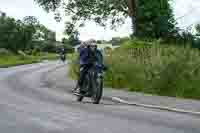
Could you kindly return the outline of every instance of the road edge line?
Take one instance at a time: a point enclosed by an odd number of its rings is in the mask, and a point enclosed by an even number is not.
[[[189,114],[193,115],[200,116],[200,112],[197,112],[185,110],[174,108],[166,107],[162,106],[150,105],[146,104],[142,104],[134,102],[130,102],[125,100],[118,97],[111,97],[111,100],[117,102],[129,105],[137,106],[147,108],[156,109],[168,111],[173,112],[180,113]]]

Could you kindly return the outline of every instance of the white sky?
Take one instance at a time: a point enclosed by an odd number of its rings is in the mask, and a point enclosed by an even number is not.
[[[0,0],[0,10],[7,13],[7,15],[14,17],[18,19],[21,19],[26,16],[36,16],[42,24],[43,24],[50,29],[56,31],[57,36],[57,40],[60,40],[63,36],[64,24],[63,22],[59,23],[56,22],[52,13],[48,14],[33,1],[35,0]],[[178,20],[178,25],[183,28],[185,28],[190,25],[195,23],[200,22],[200,0],[174,0],[173,4],[175,16],[177,18],[186,14],[187,14],[187,16]],[[108,40],[115,36],[125,36],[129,35],[130,32],[131,34],[131,26],[130,21],[131,20],[127,19],[126,24],[121,27],[116,31],[114,31],[107,29],[102,28],[91,22],[88,22],[86,26],[80,30],[80,39],[82,40],[86,40],[91,38],[98,39],[103,39]]]

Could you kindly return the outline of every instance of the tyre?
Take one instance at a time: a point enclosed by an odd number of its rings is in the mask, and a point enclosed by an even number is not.
[[[65,57],[63,57],[61,58],[62,62],[65,62]]]
[[[92,99],[93,104],[99,104],[103,93],[103,79],[101,78],[97,78],[97,79],[92,81],[93,94]]]
[[[89,81],[88,75],[86,75],[86,77],[83,83],[83,86],[81,88],[83,89],[80,89],[85,91],[88,90],[89,84],[88,85]],[[84,98],[84,96],[82,95],[77,95],[77,99],[75,99],[79,102],[83,102],[82,101]]]
[[[77,99],[75,99],[79,102],[83,102],[82,101],[84,97],[82,96],[77,96]]]

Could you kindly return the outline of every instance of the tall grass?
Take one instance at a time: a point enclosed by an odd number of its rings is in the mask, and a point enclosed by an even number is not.
[[[68,60],[70,60],[69,65],[69,70],[68,74],[70,78],[77,80],[78,79],[79,71],[79,66],[77,60],[78,62],[78,55],[76,54],[68,54],[67,57]]]
[[[108,70],[105,74],[105,85],[109,87],[121,89],[125,88],[129,88],[130,91],[134,91],[154,94],[168,96],[187,98],[200,99],[200,52],[196,49],[194,49],[183,47],[171,45],[159,45],[158,42],[150,43],[134,42],[126,42],[122,47],[115,50],[105,56],[105,64],[108,65]],[[77,78],[78,71],[78,67],[76,63],[74,63],[77,59],[77,55],[71,56],[72,61],[70,64],[70,77]]]
[[[194,49],[181,47],[171,46],[164,46],[154,45],[150,47],[130,48],[121,48],[115,51],[113,51],[111,56],[106,56],[106,64],[109,64],[110,70],[106,74],[106,84],[114,88],[129,88],[130,91],[138,91],[142,92],[169,96],[191,98],[200,99],[200,54],[198,50]]]

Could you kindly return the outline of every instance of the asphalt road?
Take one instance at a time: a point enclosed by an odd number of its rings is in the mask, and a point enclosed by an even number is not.
[[[68,93],[56,89],[48,88],[44,81],[45,74],[49,71],[63,65],[63,64],[56,62],[47,62],[38,64],[30,65],[5,69],[0,69],[0,132],[5,133],[148,133],[200,133],[200,117],[189,115],[157,110],[124,105],[105,100],[102,101],[100,105],[93,105],[88,99],[83,103],[76,102],[74,96]],[[69,88],[74,85],[71,81],[69,83]]]

